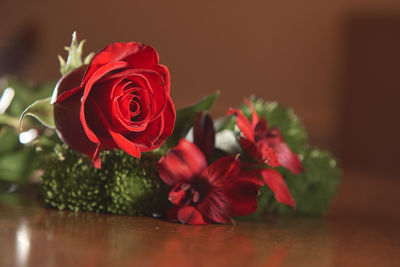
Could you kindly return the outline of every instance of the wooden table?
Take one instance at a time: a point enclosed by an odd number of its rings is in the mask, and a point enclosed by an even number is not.
[[[0,266],[125,266],[381,266],[400,266],[400,226],[399,199],[400,181],[399,177],[382,176],[357,172],[346,172],[340,192],[328,214],[321,218],[287,216],[283,217],[268,217],[250,221],[237,221],[236,225],[187,226],[151,218],[108,215],[83,212],[58,211],[41,207],[32,191],[17,196],[21,202],[17,204],[6,204],[4,198],[0,204]]]

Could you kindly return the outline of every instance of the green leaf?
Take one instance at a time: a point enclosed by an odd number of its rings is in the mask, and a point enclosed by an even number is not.
[[[29,148],[30,149],[22,149],[15,151],[10,152],[6,154],[6,156],[0,158],[0,180],[7,181],[21,181],[27,178],[27,177],[32,170],[31,168],[35,160],[32,160],[33,155],[35,154],[34,150]]]
[[[193,125],[195,120],[196,113],[200,111],[206,111],[210,110],[219,95],[219,91],[214,93],[207,96],[203,98],[199,101],[192,105],[180,110],[176,114],[176,120],[173,134],[168,138],[167,143],[168,146],[171,147],[175,146],[181,138],[185,137],[187,133]]]
[[[89,54],[83,61],[82,58],[83,46],[86,40],[81,40],[83,41],[78,42],[76,32],[74,32],[72,36],[72,40],[71,43],[69,47],[65,47],[65,49],[68,53],[68,56],[66,61],[59,55],[58,54],[58,58],[60,62],[60,71],[61,75],[65,75],[66,74],[72,70],[78,68],[84,64],[88,64],[92,58],[94,54],[93,53]]]
[[[18,119],[13,117],[6,114],[0,114],[0,126],[2,125],[6,125],[13,128],[17,128],[18,124]]]
[[[24,82],[20,80],[15,77],[5,77],[5,88],[7,87],[11,88],[15,90],[15,95],[10,105],[4,113],[16,118],[18,124],[18,119],[25,108],[36,100],[48,97],[52,92],[55,86],[55,82],[48,82],[39,84],[28,82]],[[0,86],[0,91],[2,89]]]
[[[1,143],[0,150],[0,159],[5,156],[9,153],[11,153],[16,150],[17,150],[24,146],[19,142],[17,133],[10,127],[3,127],[0,132],[0,145]]]
[[[53,105],[50,104],[50,97],[44,99],[38,100],[33,103],[24,110],[24,111],[21,115],[19,120],[20,128],[22,128],[22,124],[24,119],[27,115],[32,117],[36,119],[45,126],[53,129],[55,128],[53,112]]]

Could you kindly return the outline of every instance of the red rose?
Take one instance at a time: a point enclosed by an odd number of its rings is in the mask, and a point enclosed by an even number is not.
[[[72,148],[91,157],[95,167],[101,168],[101,161],[98,153],[104,150],[121,149],[133,156],[140,158],[141,152],[149,151],[157,148],[172,134],[176,116],[174,106],[170,97],[170,77],[167,67],[160,65],[158,55],[152,47],[134,42],[128,43],[115,43],[108,46],[96,54],[89,64],[72,71],[60,79],[56,87],[54,98],[54,118],[57,131],[61,139]]]

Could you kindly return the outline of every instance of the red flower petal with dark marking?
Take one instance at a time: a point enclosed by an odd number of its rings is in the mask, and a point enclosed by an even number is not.
[[[202,214],[195,208],[192,206],[184,206],[177,211],[177,219],[182,223],[192,224],[199,225],[203,225],[208,223],[204,220],[204,219]]]
[[[274,193],[275,197],[279,203],[282,203],[288,205],[294,209],[295,209],[295,201],[291,195],[284,180],[280,173],[275,170],[271,169],[264,169],[260,172],[265,182],[270,188]]]
[[[237,127],[241,130],[243,137],[241,137],[240,142],[242,149],[260,162],[271,167],[283,166],[295,174],[297,174],[303,171],[303,167],[299,157],[294,153],[284,141],[278,129],[270,129],[265,118],[260,119],[252,103],[247,99],[245,99],[245,103],[249,106],[252,111],[252,119],[251,124],[240,110],[234,109],[229,109],[228,114],[234,114],[237,119]],[[261,174],[265,182],[271,189],[273,191],[278,202],[286,204],[294,208],[295,206],[295,202],[288,189],[285,182],[279,172],[272,169],[262,169]]]
[[[264,182],[258,177],[260,171],[257,170],[253,171],[241,171],[239,175],[241,178],[240,180],[233,183],[228,183],[226,186],[226,191],[229,198],[232,202],[232,209],[231,211],[233,216],[241,216],[250,214],[256,212],[258,207],[257,202],[257,197],[259,193],[258,187],[263,186]]]
[[[278,129],[270,129],[265,118],[260,119],[252,103],[246,97],[245,102],[252,110],[252,122],[250,123],[241,110],[235,109],[230,109],[227,114],[234,114],[237,119],[237,127],[241,130],[243,137],[240,141],[242,148],[252,156],[261,162],[266,164],[272,167],[276,167],[281,165],[295,174],[301,173],[304,170],[300,158],[296,154],[292,152],[288,145],[284,141]]]
[[[255,142],[254,134],[254,130],[252,126],[245,115],[243,113],[241,110],[231,108],[231,109],[228,110],[228,115],[232,115],[233,114],[236,116],[237,120],[237,125],[240,130],[245,138],[251,141],[251,142]]]
[[[256,143],[257,153],[258,153],[257,156],[258,158],[263,160],[263,164],[264,163],[272,167],[276,167],[280,166],[280,163],[276,154],[276,151],[271,147],[270,147],[266,141],[267,140],[260,140]]]
[[[185,139],[182,139],[177,146],[167,152],[165,156],[161,158],[158,164],[158,171],[161,178],[166,184],[171,185],[176,185],[177,183],[187,181],[198,175],[207,167],[207,163],[205,157],[197,146],[190,142]]]
[[[222,185],[226,183],[228,178],[236,177],[238,176],[240,169],[240,164],[237,156],[228,156],[221,158],[216,161],[209,166],[203,171],[202,175],[208,178],[209,181],[214,184],[220,184]]]
[[[209,166],[205,165],[205,159],[198,147],[183,138],[178,145],[172,149],[159,161],[158,168],[161,179],[169,185],[174,186],[169,195],[169,200],[175,205],[168,213],[168,220],[177,220],[183,223],[194,224],[201,224],[213,222],[218,223],[226,223],[232,220],[232,216],[248,214],[254,212],[257,208],[257,198],[259,187],[264,183],[258,178],[259,171],[247,172],[242,172],[237,156],[229,156],[221,158]],[[243,190],[239,189],[243,186]]]
[[[275,152],[277,158],[280,164],[295,174],[298,174],[304,171],[304,169],[300,159],[298,155],[294,153],[284,141],[278,129],[271,130],[267,139],[268,143]]]

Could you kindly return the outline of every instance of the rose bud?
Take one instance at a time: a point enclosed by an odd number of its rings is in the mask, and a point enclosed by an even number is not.
[[[96,54],[90,63],[72,71],[61,78],[55,87],[54,116],[57,133],[68,146],[91,157],[96,168],[102,167],[99,152],[105,150],[120,149],[135,157],[140,158],[141,152],[151,151],[162,145],[168,136],[172,134],[176,116],[174,106],[170,97],[170,76],[167,67],[159,64],[158,54],[152,47],[134,42],[128,43],[115,43],[108,46]]]

